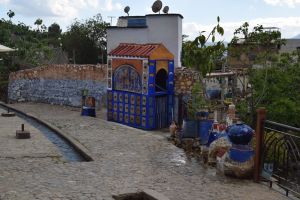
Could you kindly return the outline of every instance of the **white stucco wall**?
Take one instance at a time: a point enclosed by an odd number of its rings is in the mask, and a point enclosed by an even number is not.
[[[145,28],[109,28],[107,31],[107,51],[108,53],[114,49],[121,43],[136,43],[141,44],[148,43],[148,36],[147,29]]]
[[[112,27],[108,28],[107,33],[107,49],[108,53],[119,45],[119,43],[136,43],[140,44],[151,43],[163,43],[174,55],[174,61],[176,67],[181,67],[181,62],[182,40],[182,19],[181,15],[175,14],[157,14],[153,15],[146,15],[146,19],[147,27],[141,28],[119,27]]]

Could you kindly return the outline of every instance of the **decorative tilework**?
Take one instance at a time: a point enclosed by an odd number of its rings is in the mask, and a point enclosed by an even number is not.
[[[145,106],[146,106],[147,101],[147,97],[145,96],[143,96],[142,99],[142,105]]]
[[[119,103],[119,111],[122,112],[123,112],[123,104],[121,103]]]
[[[118,104],[116,102],[114,105],[114,111],[117,111],[118,109]]]
[[[142,119],[142,126],[145,127],[146,127],[146,118],[144,116]]]
[[[129,105],[127,104],[125,104],[125,113],[128,113],[129,111]]]
[[[133,67],[129,65],[123,65],[117,68],[117,69],[114,73],[114,90],[127,91],[131,92],[140,93],[142,92],[142,86],[141,79],[139,74],[134,67]]]
[[[129,123],[129,115],[127,114],[125,114],[124,121],[125,123]]]
[[[133,105],[131,105],[130,109],[130,113],[133,114],[135,113],[135,110]]]
[[[155,88],[155,81],[158,61],[154,60],[142,60],[142,72],[137,72],[134,67],[127,65],[119,66],[112,74],[108,70],[108,84],[113,87],[112,91],[108,90],[108,96],[107,100],[108,110],[108,119],[111,120],[129,125],[134,127],[146,129],[153,129],[166,127],[172,118],[174,86],[174,63],[169,61],[168,69],[167,92],[156,93]]]
[[[140,106],[137,106],[136,109],[136,115],[140,115],[141,114],[141,110]]]
[[[135,119],[134,115],[130,115],[130,123],[133,124],[134,124],[135,120]]]
[[[138,96],[136,98],[136,105],[139,105],[137,106],[141,105],[141,98],[142,97]]]
[[[123,102],[123,94],[121,93],[119,93],[119,102]]]
[[[123,120],[123,113],[119,113],[119,121],[122,122]]]
[[[117,112],[114,112],[113,115],[113,120],[116,121],[118,120],[118,116]]]
[[[135,96],[133,95],[130,96],[130,101],[131,105],[134,105],[135,103]]]
[[[141,118],[142,117],[138,116],[136,118],[136,123],[139,127],[141,123]]]
[[[146,116],[147,112],[147,111],[146,107],[143,107],[142,110],[142,115],[145,116]]]
[[[118,100],[118,94],[116,93],[113,94],[114,100],[114,102],[117,102]]]

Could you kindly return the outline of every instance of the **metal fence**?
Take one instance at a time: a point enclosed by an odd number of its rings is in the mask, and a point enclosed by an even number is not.
[[[291,192],[295,196],[300,198],[300,129],[283,124],[267,120],[266,119],[266,111],[263,109],[259,109],[257,113],[256,134],[256,153],[255,168],[254,179],[257,183],[262,179],[270,182],[270,187],[272,187],[272,183],[276,183],[280,187],[285,190],[287,197]]]

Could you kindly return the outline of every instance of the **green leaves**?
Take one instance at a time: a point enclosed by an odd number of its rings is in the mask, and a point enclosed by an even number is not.
[[[213,34],[212,39],[213,44],[215,41],[215,36]]]
[[[249,80],[252,86],[253,90],[253,96],[252,96],[254,103],[258,103],[254,109],[257,107],[266,107],[268,114],[268,119],[293,126],[300,127],[300,120],[299,122],[300,114],[300,69],[299,71],[300,64],[295,55],[287,54],[280,55],[278,60],[273,62],[269,67],[254,69],[253,68],[249,74]],[[237,106],[241,109],[238,111],[244,114],[247,112],[244,108],[246,105],[242,102]]]
[[[75,63],[91,63],[95,64],[100,62],[99,59],[99,53],[101,53],[101,62],[105,64],[106,58],[106,29],[108,25],[107,23],[103,21],[101,15],[99,14],[95,16],[84,21],[79,21],[77,20],[69,27],[67,32],[63,34],[63,38],[62,40],[63,44],[63,48],[67,51],[69,55],[73,55],[75,49]]]
[[[216,26],[212,28],[208,35],[204,35],[205,31],[200,32],[199,36],[193,41],[185,42],[183,46],[184,56],[184,63],[190,67],[195,69],[201,73],[202,77],[205,77],[207,73],[209,73],[214,70],[217,61],[218,61],[222,58],[224,53],[226,50],[225,46],[222,41],[216,42],[216,39],[224,35],[224,29],[219,25],[220,19],[218,16],[217,20],[218,22]],[[207,45],[208,40],[212,40],[212,44]]]

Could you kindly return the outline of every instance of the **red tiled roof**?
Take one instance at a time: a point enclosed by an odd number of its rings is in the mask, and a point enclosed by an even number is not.
[[[153,51],[161,45],[162,44],[143,44],[125,43],[121,43],[118,47],[111,51],[108,55],[115,56],[122,56],[139,57],[149,57]]]

